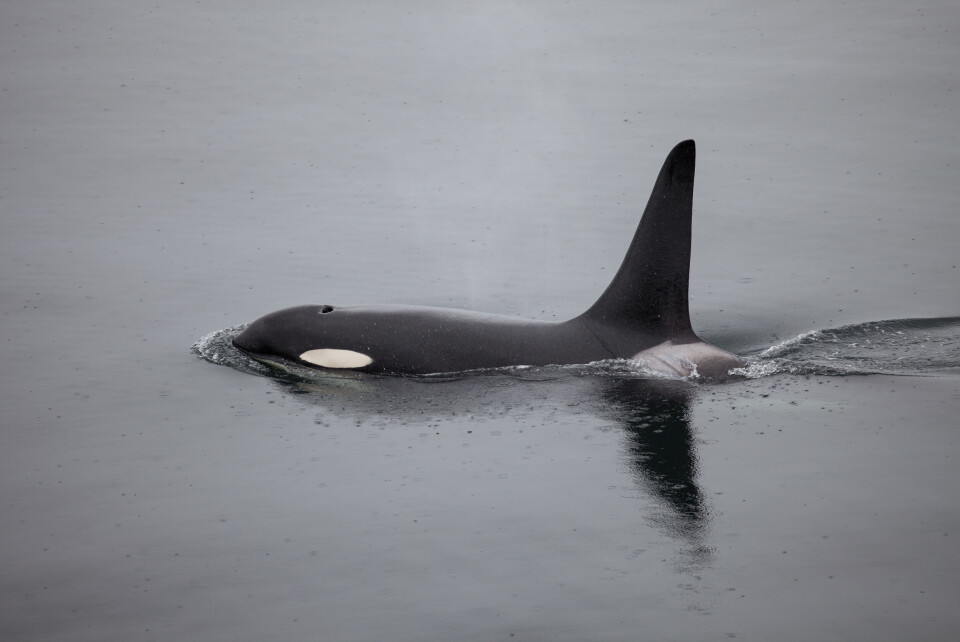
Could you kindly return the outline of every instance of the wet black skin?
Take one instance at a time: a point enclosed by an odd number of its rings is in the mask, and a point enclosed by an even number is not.
[[[608,326],[604,322],[581,317],[560,323],[543,322],[453,309],[407,306],[338,307],[326,305],[308,305],[278,311],[260,318],[234,339],[234,345],[250,354],[266,358],[278,357],[315,368],[299,359],[299,355],[314,348],[332,348],[360,352],[374,359],[373,364],[356,370],[379,373],[423,374],[515,365],[579,364],[634,354],[663,340],[653,336]]]

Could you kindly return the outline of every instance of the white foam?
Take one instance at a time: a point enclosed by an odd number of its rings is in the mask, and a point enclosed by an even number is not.
[[[792,350],[803,343],[820,339],[823,334],[823,330],[812,330],[781,342],[763,351],[759,356],[762,358],[776,357]]]

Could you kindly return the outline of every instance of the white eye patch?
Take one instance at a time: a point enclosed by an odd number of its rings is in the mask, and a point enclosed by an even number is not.
[[[339,369],[360,368],[368,365],[374,362],[372,358],[364,354],[350,350],[334,349],[313,349],[303,353],[298,357],[304,361],[321,367]]]

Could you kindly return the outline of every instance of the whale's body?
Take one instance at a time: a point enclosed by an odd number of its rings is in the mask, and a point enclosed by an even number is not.
[[[702,341],[694,332],[689,319],[688,290],[695,149],[693,140],[679,143],[666,158],[623,264],[604,293],[586,312],[570,320],[556,323],[444,308],[387,305],[338,307],[329,305],[307,305],[277,311],[260,318],[233,339],[235,347],[267,363],[290,362],[321,369],[417,375],[522,365],[581,364],[616,358],[637,359],[653,370],[680,376],[695,374],[716,379],[743,363],[735,355]]]

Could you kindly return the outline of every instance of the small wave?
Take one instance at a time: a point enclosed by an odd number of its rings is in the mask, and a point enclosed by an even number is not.
[[[192,345],[191,349],[196,355],[213,364],[230,367],[240,371],[261,376],[267,376],[271,374],[270,368],[249,357],[233,346],[232,339],[246,328],[247,324],[231,327],[209,333]]]
[[[807,332],[772,346],[749,358],[746,366],[733,370],[733,374],[753,379],[783,373],[789,374],[834,376],[879,374],[916,376],[955,371],[960,365],[960,317],[926,319],[904,319],[869,322]]]

